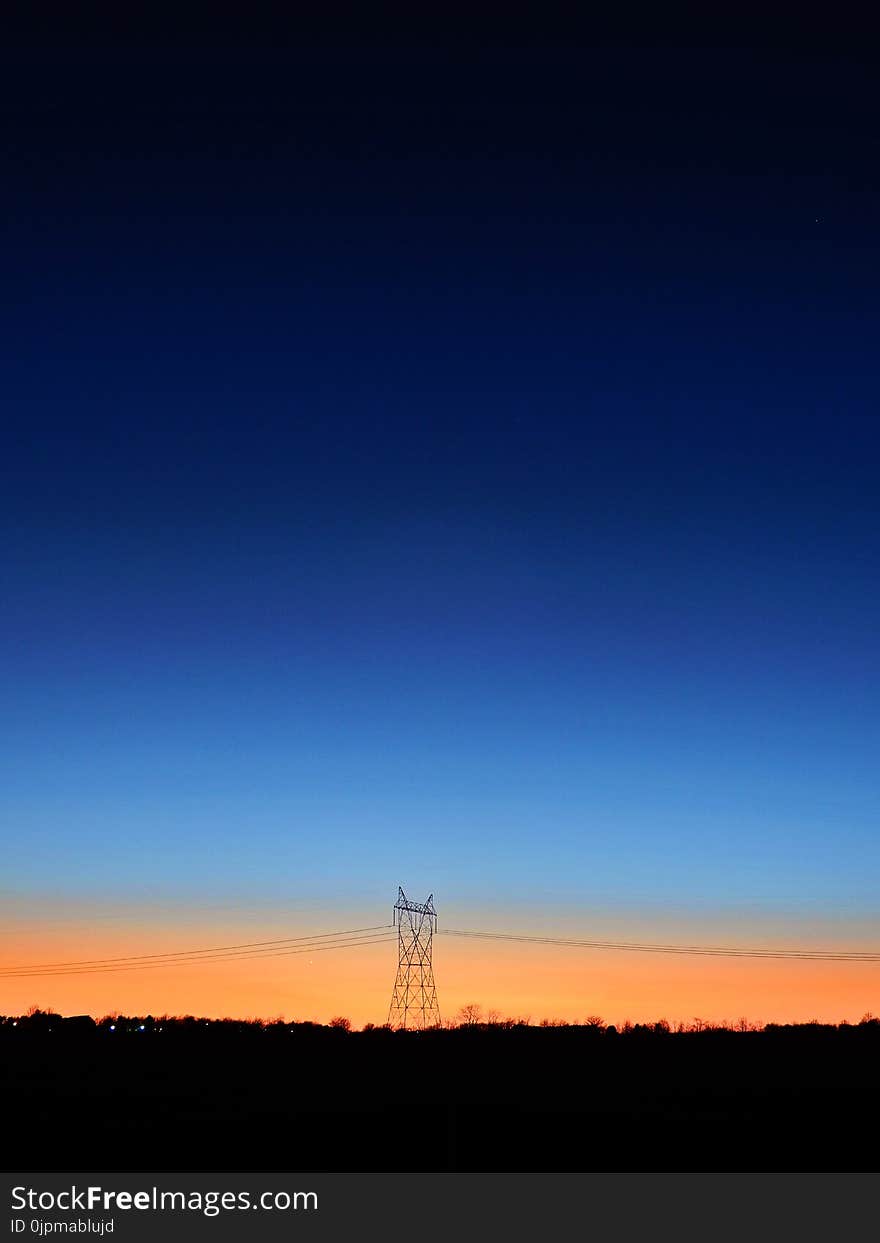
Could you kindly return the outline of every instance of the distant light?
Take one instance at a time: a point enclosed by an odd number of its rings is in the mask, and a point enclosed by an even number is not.
[[[115,1031],[115,1025],[111,1024],[109,1028],[110,1031]]]
[[[140,1025],[139,1029],[140,1031],[144,1031],[145,1029],[145,1025]]]
[[[17,1021],[13,1021],[13,1027],[17,1027]]]

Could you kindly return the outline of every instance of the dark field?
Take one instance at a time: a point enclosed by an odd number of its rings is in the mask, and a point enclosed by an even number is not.
[[[16,1170],[309,1171],[875,1171],[878,1167],[877,1120],[880,1115],[880,1021],[837,1027],[812,1024],[750,1032],[719,1030],[677,1033],[647,1027],[625,1032],[581,1027],[476,1026],[414,1034],[379,1029],[355,1033],[308,1024],[250,1024],[227,1021],[118,1019],[115,1026],[44,1016],[38,1020],[0,1020],[4,1167]]]

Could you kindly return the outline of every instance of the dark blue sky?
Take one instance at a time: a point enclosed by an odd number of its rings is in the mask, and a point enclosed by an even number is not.
[[[763,904],[856,914],[875,909],[877,864],[878,204],[875,81],[854,52],[840,47],[544,46],[337,45],[327,38],[307,45],[30,44],[7,50],[4,70],[2,580],[4,818],[9,888],[19,893],[309,894],[321,887],[382,898],[398,884],[526,901],[532,893],[577,903]]]

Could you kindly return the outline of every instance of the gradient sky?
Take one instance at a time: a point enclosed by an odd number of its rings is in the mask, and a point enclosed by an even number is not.
[[[219,39],[208,46],[24,45],[4,51],[2,578],[2,921],[6,963],[177,948],[380,923],[401,884],[460,927],[763,944],[880,947],[878,795],[878,170],[869,68],[837,49],[677,47],[470,47],[234,46]],[[442,942],[441,1008],[475,999],[514,1013],[655,1017],[857,1017],[877,1001],[877,967],[768,968],[475,947]],[[325,967],[317,984],[284,959],[259,976],[215,965],[209,979],[146,973],[105,982],[3,984],[0,1011],[47,999],[66,1011],[135,1007],[384,1020],[395,957],[383,945]]]

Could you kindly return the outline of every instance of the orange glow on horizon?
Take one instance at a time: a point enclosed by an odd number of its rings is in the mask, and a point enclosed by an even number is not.
[[[753,1022],[856,1021],[867,1011],[877,1008],[880,965],[871,963],[709,958],[519,944],[464,941],[440,936],[435,940],[434,967],[442,1016],[451,1019],[463,1004],[474,1002],[502,1016],[580,1021],[592,1014],[619,1025],[624,1021],[735,1021],[743,1016]],[[211,961],[100,973],[0,979],[0,1013],[19,1014],[33,1004],[65,1014],[186,1014],[327,1022],[333,1015],[347,1015],[355,1026],[385,1022],[396,965],[396,947],[390,927],[387,942],[355,948],[233,961]],[[0,966],[160,952],[267,939],[284,935],[274,928],[230,935],[229,926],[156,932],[155,928],[78,929],[76,936],[57,930],[35,932],[19,924],[16,935],[5,935]]]

